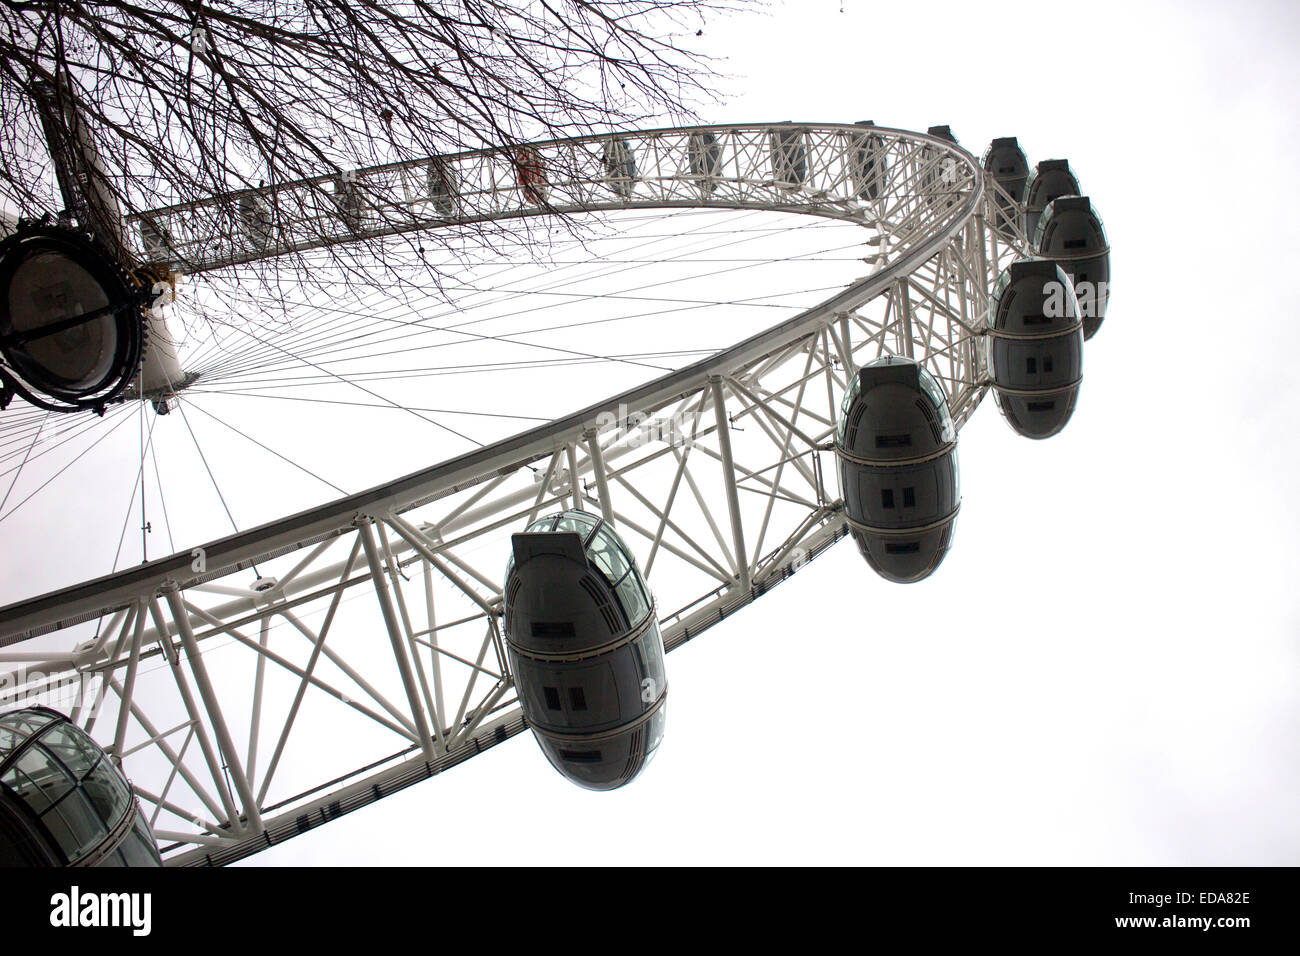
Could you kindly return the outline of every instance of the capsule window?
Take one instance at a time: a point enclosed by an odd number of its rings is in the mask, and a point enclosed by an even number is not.
[[[83,779],[96,765],[100,759],[96,745],[70,725],[62,724],[48,731],[42,736],[41,743],[78,779]]]
[[[631,623],[620,620],[620,614],[608,597],[608,592],[601,585],[596,575],[589,572],[580,580],[580,585],[591,598],[601,613],[611,633],[621,633],[623,628]]]
[[[561,759],[566,762],[575,763],[599,763],[601,760],[601,753],[599,750],[591,751],[562,750],[560,752]]]
[[[640,666],[642,679],[648,677],[654,679],[656,689],[663,680],[664,669],[662,638],[656,623],[650,631],[634,644],[638,650],[638,659]]]
[[[1071,240],[1066,240],[1064,243],[1064,249],[1073,249],[1084,248],[1087,243],[1087,239],[1075,239]]]
[[[907,542],[887,543],[885,548],[886,554],[911,554],[918,553],[921,547],[918,541]]]
[[[534,621],[531,628],[532,637],[561,638],[575,636],[575,626],[573,622],[556,622]]]
[[[616,587],[616,592],[629,621],[629,626],[639,624],[650,611],[650,604],[645,594],[638,575],[634,569],[628,572]]]
[[[882,508],[893,509],[895,506],[895,502],[893,490],[887,488],[881,490],[882,504]]]
[[[570,701],[572,709],[576,711],[584,711],[588,709],[585,697],[585,693],[581,687],[571,687],[569,690]]]
[[[544,693],[547,709],[557,711],[561,710],[561,705],[559,692],[557,687],[545,686]]]
[[[1026,358],[1026,370],[1028,374],[1037,374],[1037,358],[1032,356]]]
[[[1044,373],[1049,373],[1053,371],[1053,359],[1049,356],[1044,356],[1042,366]]]
[[[621,580],[631,566],[631,561],[607,528],[602,527],[587,545],[588,553],[606,576],[611,585]]]
[[[25,751],[5,776],[5,783],[14,788],[37,814],[43,813],[48,806],[59,801],[77,782],[43,746],[32,746]],[[11,775],[17,779],[10,779]]]
[[[915,500],[914,487],[905,487],[902,489],[903,505],[904,507],[909,508],[915,507]]]
[[[86,778],[83,782],[84,791],[100,818],[110,825],[116,825],[131,807],[131,795],[119,776],[112,772],[106,760],[101,760],[97,766]]]
[[[911,446],[912,442],[910,433],[903,434],[876,434],[875,443],[876,448],[894,448],[907,447]]]
[[[1031,401],[1027,403],[1027,409],[1031,412],[1040,412],[1053,410],[1056,406],[1056,400],[1048,400],[1046,401]]]
[[[81,858],[108,834],[104,824],[81,789],[75,789],[42,816],[43,823],[72,862]]]
[[[555,522],[555,531],[573,531],[581,534],[584,538],[595,528],[596,520],[584,514],[578,513],[567,513]]]
[[[123,866],[157,866],[161,863],[142,815],[137,813],[135,824],[124,839],[118,850]]]

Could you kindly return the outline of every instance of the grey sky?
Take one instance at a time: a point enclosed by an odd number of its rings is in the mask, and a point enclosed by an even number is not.
[[[764,863],[1297,864],[1300,850],[1294,798],[1300,785],[1300,620],[1295,593],[1297,333],[1284,293],[1296,261],[1299,11],[1291,4],[998,4],[887,4],[795,2],[711,28],[712,47],[736,78],[717,121],[865,119],[915,129],[945,122],[978,155],[993,136],[1017,135],[1032,161],[1066,155],[1105,219],[1113,245],[1113,298],[1105,327],[1088,346],[1080,405],[1068,429],[1044,444],[1018,439],[987,402],[961,434],[963,505],[953,552],[930,581],[898,588],[874,578],[851,546],[842,544],[770,597],[669,657],[672,704],[667,739],[653,767],[632,786],[608,795],[579,791],[547,768],[532,741],[519,740],[442,779],[407,791],[251,862]]]

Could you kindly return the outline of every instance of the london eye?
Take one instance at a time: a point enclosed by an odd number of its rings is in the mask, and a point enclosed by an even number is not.
[[[863,123],[779,123],[629,131],[431,158],[174,206],[127,218],[123,235],[153,268],[139,293],[75,232],[23,223],[0,249],[9,290],[4,326],[10,457],[29,466],[52,416],[70,422],[51,447],[88,450],[123,423],[141,440],[128,520],[171,523],[182,492],[155,470],[165,431],[196,448],[210,515],[229,530],[150,547],[142,529],[141,563],[0,608],[0,650],[11,700],[65,698],[66,724],[109,754],[129,782],[166,865],[224,864],[255,854],[455,767],[527,730],[561,774],[593,790],[627,785],[671,735],[704,730],[665,725],[668,654],[759,601],[848,536],[889,588],[926,578],[940,566],[960,519],[959,432],[990,395],[1015,433],[1041,439],[1065,428],[1083,386],[1083,341],[1100,327],[1109,293],[1109,243],[1100,219],[1063,160],[1029,163],[1015,138],[999,139],[978,159],[944,126],[921,133]],[[548,242],[549,263],[516,285],[470,272],[454,320],[422,303],[392,303],[382,286],[326,281],[285,294],[296,310],[284,325],[246,320],[262,297],[242,270],[289,255],[393,241],[393,262],[425,232],[515,222],[529,242]],[[283,452],[226,414],[237,395],[290,405],[309,391],[337,432],[312,436],[384,475],[361,489],[342,487],[294,452],[293,418],[276,421]],[[247,476],[273,517],[238,523],[194,428],[204,417],[251,442],[315,488],[305,497],[269,494],[275,472]],[[453,342],[480,350],[436,371],[448,376],[499,362],[491,394],[459,414],[381,395],[374,383],[432,375],[428,354]],[[600,338],[601,324],[631,316],[642,322],[685,318],[699,348],[613,353]],[[348,405],[425,420],[397,445],[360,431]],[[547,407],[553,378],[574,375],[595,390],[577,410]],[[782,292],[781,261],[828,266],[811,289]],[[700,279],[738,269],[750,295],[700,296]],[[657,242],[663,224],[703,252],[691,269]],[[602,222],[553,241],[547,222]],[[18,816],[31,788],[7,787]],[[596,284],[580,292],[564,285],[577,272]],[[130,314],[138,314],[144,342],[132,346]],[[470,414],[494,423],[471,437]],[[144,511],[150,469],[158,502]],[[59,842],[25,816],[44,846]],[[121,557],[127,526],[111,529]],[[421,353],[400,368],[385,357]]]

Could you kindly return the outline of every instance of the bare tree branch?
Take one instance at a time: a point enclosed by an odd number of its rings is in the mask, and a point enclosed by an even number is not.
[[[55,91],[57,123],[74,115],[101,158],[105,184],[123,215],[250,189],[266,189],[274,204],[275,185],[376,165],[486,148],[517,148],[530,141],[596,133],[647,123],[692,121],[696,107],[713,98],[708,83],[716,76],[708,59],[690,48],[708,16],[729,11],[742,1],[722,0],[244,0],[103,0],[0,0],[0,202],[12,215],[35,216],[63,209],[32,89],[39,83]],[[324,204],[345,202],[338,185],[318,198]],[[410,245],[446,241],[423,234]]]

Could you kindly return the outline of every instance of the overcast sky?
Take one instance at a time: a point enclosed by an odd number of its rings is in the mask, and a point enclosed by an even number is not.
[[[1106,223],[1112,245],[1112,296],[1104,327],[1087,345],[1080,405],[1065,432],[1044,443],[1016,437],[989,399],[960,433],[962,506],[953,548],[937,573],[919,585],[895,586],[875,577],[850,543],[840,544],[763,600],[671,655],[668,735],[653,764],[633,785],[611,793],[584,792],[555,773],[526,734],[450,772],[251,858],[247,865],[382,863],[1300,864],[1300,695],[1295,426],[1300,333],[1287,292],[1295,271],[1300,13],[1293,4],[1005,3],[932,2],[919,5],[802,0],[706,27],[707,52],[725,58],[727,101],[705,113],[716,122],[861,121],[918,130],[944,123],[978,157],[993,137],[1016,135],[1032,162],[1066,156]]]
[[[1080,406],[1066,431],[1045,443],[1017,438],[988,401],[961,434],[963,508],[953,550],[932,579],[904,588],[874,578],[850,544],[840,545],[763,601],[670,656],[671,712],[665,745],[644,777],[617,793],[585,793],[549,770],[533,742],[523,736],[437,781],[414,787],[249,862],[535,863],[1295,864],[1300,862],[1300,719],[1295,417],[1299,336],[1285,292],[1295,271],[1300,13],[1293,4],[892,4],[809,0],[710,27],[711,47],[735,78],[717,121],[858,121],[919,129],[944,122],[978,156],[993,136],[1017,135],[1032,161],[1067,156],[1106,222],[1112,243],[1113,297],[1104,328],[1088,345]]]

